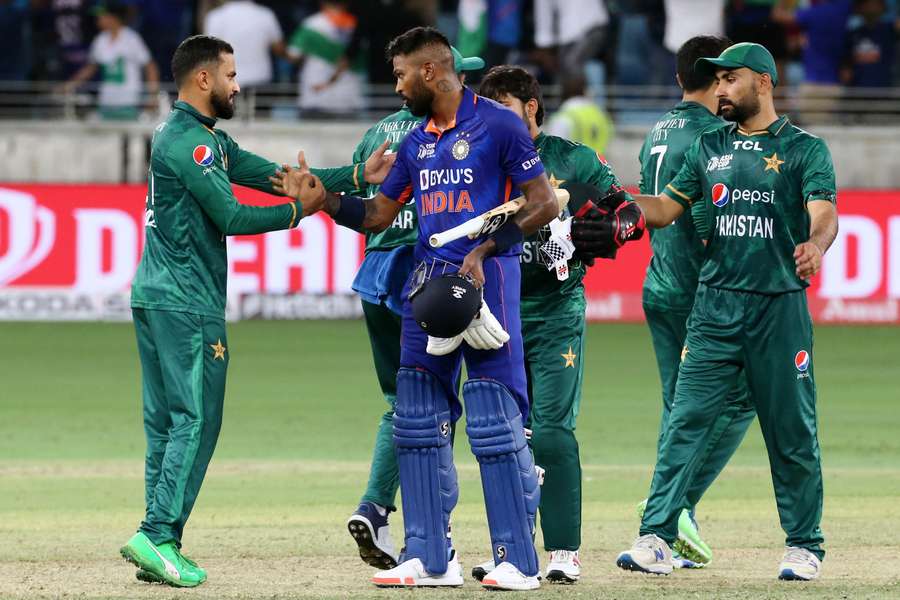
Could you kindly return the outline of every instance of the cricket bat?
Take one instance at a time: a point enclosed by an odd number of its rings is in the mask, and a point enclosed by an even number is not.
[[[438,248],[458,239],[467,236],[471,239],[488,235],[496,231],[506,223],[509,218],[520,210],[525,203],[525,196],[519,196],[461,224],[448,230],[430,236],[429,243],[431,247]],[[554,189],[560,213],[564,210],[569,200],[569,191],[562,189]]]

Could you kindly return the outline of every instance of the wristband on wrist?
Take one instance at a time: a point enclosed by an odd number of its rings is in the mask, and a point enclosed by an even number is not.
[[[524,240],[524,235],[518,224],[514,220],[509,220],[489,237],[495,242],[495,254],[500,254],[508,249]]]
[[[355,196],[343,195],[340,198],[340,205],[338,210],[333,219],[335,223],[354,230],[361,233],[366,210],[363,199]]]

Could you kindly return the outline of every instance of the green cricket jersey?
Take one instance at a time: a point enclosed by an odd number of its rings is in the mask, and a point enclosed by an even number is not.
[[[835,176],[830,153],[823,140],[791,124],[786,117],[781,117],[763,131],[744,132],[735,124],[703,133],[686,153],[683,167],[665,189],[665,193],[688,209],[694,201],[700,201],[707,212],[705,223],[710,228],[706,259],[701,268],[699,281],[710,287],[773,294],[802,290],[809,284],[796,276],[793,254],[796,245],[809,239],[810,218],[805,205],[814,200],[836,202]]]
[[[395,153],[408,133],[422,123],[422,119],[415,116],[404,106],[401,110],[387,116],[368,130],[356,148],[353,157],[355,163],[364,161],[386,140],[391,139],[389,150]],[[405,204],[389,228],[377,234],[370,233],[366,234],[366,251],[386,250],[405,245],[415,245],[417,238],[417,216],[415,208],[415,200],[411,197],[409,202]],[[356,190],[370,197],[376,195],[380,186],[375,184]]]
[[[686,212],[671,225],[661,229],[650,229],[650,238],[653,256],[647,270],[643,288],[643,303],[653,308],[687,311],[692,306],[704,253],[704,245],[696,232],[691,214]],[[683,163],[685,154],[700,133],[726,124],[697,102],[687,101],[678,104],[659,119],[646,137],[640,155],[641,170],[639,187],[642,194],[658,195],[677,174]]]
[[[227,262],[225,235],[252,234],[295,227],[302,217],[302,206],[299,200],[269,207],[255,207],[238,203],[232,191],[232,183],[274,194],[268,179],[279,166],[240,147],[222,130],[214,128],[216,119],[204,116],[186,102],[177,101],[166,120],[155,129],[152,142],[145,219],[146,243],[132,286],[131,306],[139,308],[184,311],[223,319],[226,297]],[[314,170],[328,189],[348,188],[358,165],[333,169]]]
[[[549,227],[545,227],[523,241],[523,252],[520,256],[522,286],[520,309],[522,321],[541,321],[567,317],[585,312],[584,286],[582,282],[586,269],[582,262],[574,259],[569,262],[569,277],[564,281],[558,281],[555,271],[549,271],[540,257],[539,248],[549,237]],[[567,181],[574,181],[591,184],[604,191],[622,187],[608,164],[600,155],[586,146],[561,138],[540,133],[534,141],[548,177],[554,188]]]

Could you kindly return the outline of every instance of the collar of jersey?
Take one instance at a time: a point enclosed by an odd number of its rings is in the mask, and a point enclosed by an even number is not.
[[[424,129],[425,132],[437,135],[438,139],[445,133],[456,127],[456,125],[464,121],[474,115],[476,106],[479,97],[467,87],[463,87],[463,96],[453,121],[442,131],[436,127],[432,118],[429,119]]]
[[[789,122],[788,116],[784,115],[776,120],[765,129],[763,130],[751,131],[749,132],[742,129],[735,123],[733,126],[733,130],[739,134],[746,136],[753,136],[769,134],[776,137],[781,133]]]
[[[187,113],[195,118],[206,127],[211,128],[215,126],[217,119],[203,115],[195,108],[187,102],[179,100],[173,104],[173,109],[180,110]]]
[[[674,108],[677,110],[694,109],[701,109],[706,112],[712,114],[707,107],[700,103],[692,100],[688,100],[679,102]]]

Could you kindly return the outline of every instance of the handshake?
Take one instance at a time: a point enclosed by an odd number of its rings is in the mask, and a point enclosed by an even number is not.
[[[626,192],[619,190],[600,197],[599,188],[585,184],[575,183],[566,185],[573,198],[580,197],[584,201],[573,215],[571,236],[577,257],[587,264],[592,265],[595,258],[615,258],[618,249],[628,241],[641,239],[646,227],[645,219],[642,210],[636,203],[628,201]]]

